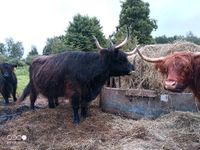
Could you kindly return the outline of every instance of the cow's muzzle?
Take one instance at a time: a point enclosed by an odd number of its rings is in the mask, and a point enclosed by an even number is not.
[[[170,81],[165,81],[164,84],[164,88],[167,90],[174,92],[181,92],[186,88],[182,85],[177,83],[177,81],[172,81],[174,80]]]
[[[9,73],[4,73],[3,76],[7,78],[8,76],[9,78]]]
[[[132,75],[135,71],[133,70],[129,72],[128,75]]]
[[[129,70],[128,75],[130,75],[134,73],[135,72],[135,68],[133,64],[130,63],[129,66]]]

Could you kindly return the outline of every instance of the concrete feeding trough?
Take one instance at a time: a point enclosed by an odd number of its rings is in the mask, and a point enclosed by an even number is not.
[[[191,93],[175,93],[161,94],[163,95],[156,94],[156,92],[151,90],[133,89],[125,90],[127,89],[114,88],[110,88],[106,87],[102,89],[102,90],[100,98],[100,105],[103,111],[110,112],[118,115],[122,115],[133,119],[147,118],[151,118],[153,119],[158,117],[162,114],[164,114],[168,113],[172,111],[186,111],[197,112],[198,110],[197,103],[196,105],[195,99]]]

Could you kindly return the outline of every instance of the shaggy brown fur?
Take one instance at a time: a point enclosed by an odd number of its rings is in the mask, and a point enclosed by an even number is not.
[[[177,83],[177,89],[174,89],[175,92],[178,88],[180,90],[179,92],[183,91],[186,87],[188,87],[192,90],[194,94],[199,100],[200,102],[200,58],[199,56],[195,56],[194,53],[190,52],[176,52],[176,53],[166,56],[164,60],[160,62],[155,63],[155,68],[162,73],[162,75],[166,76],[165,82],[166,81],[176,81]]]

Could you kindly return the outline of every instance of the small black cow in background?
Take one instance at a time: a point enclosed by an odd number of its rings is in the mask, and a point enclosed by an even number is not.
[[[17,84],[17,80],[16,76],[14,72],[14,68],[18,66],[16,65],[6,63],[2,63],[1,65],[0,63],[0,92],[2,95],[5,101],[5,104],[8,104],[9,102],[9,98],[12,93],[13,99],[15,101],[17,100],[16,95]]]

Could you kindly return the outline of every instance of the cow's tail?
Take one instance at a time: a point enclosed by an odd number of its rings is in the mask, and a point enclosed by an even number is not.
[[[29,82],[26,86],[21,96],[18,98],[17,103],[18,104],[19,104],[23,101],[24,101],[26,97],[30,94],[31,88],[31,83]]]

